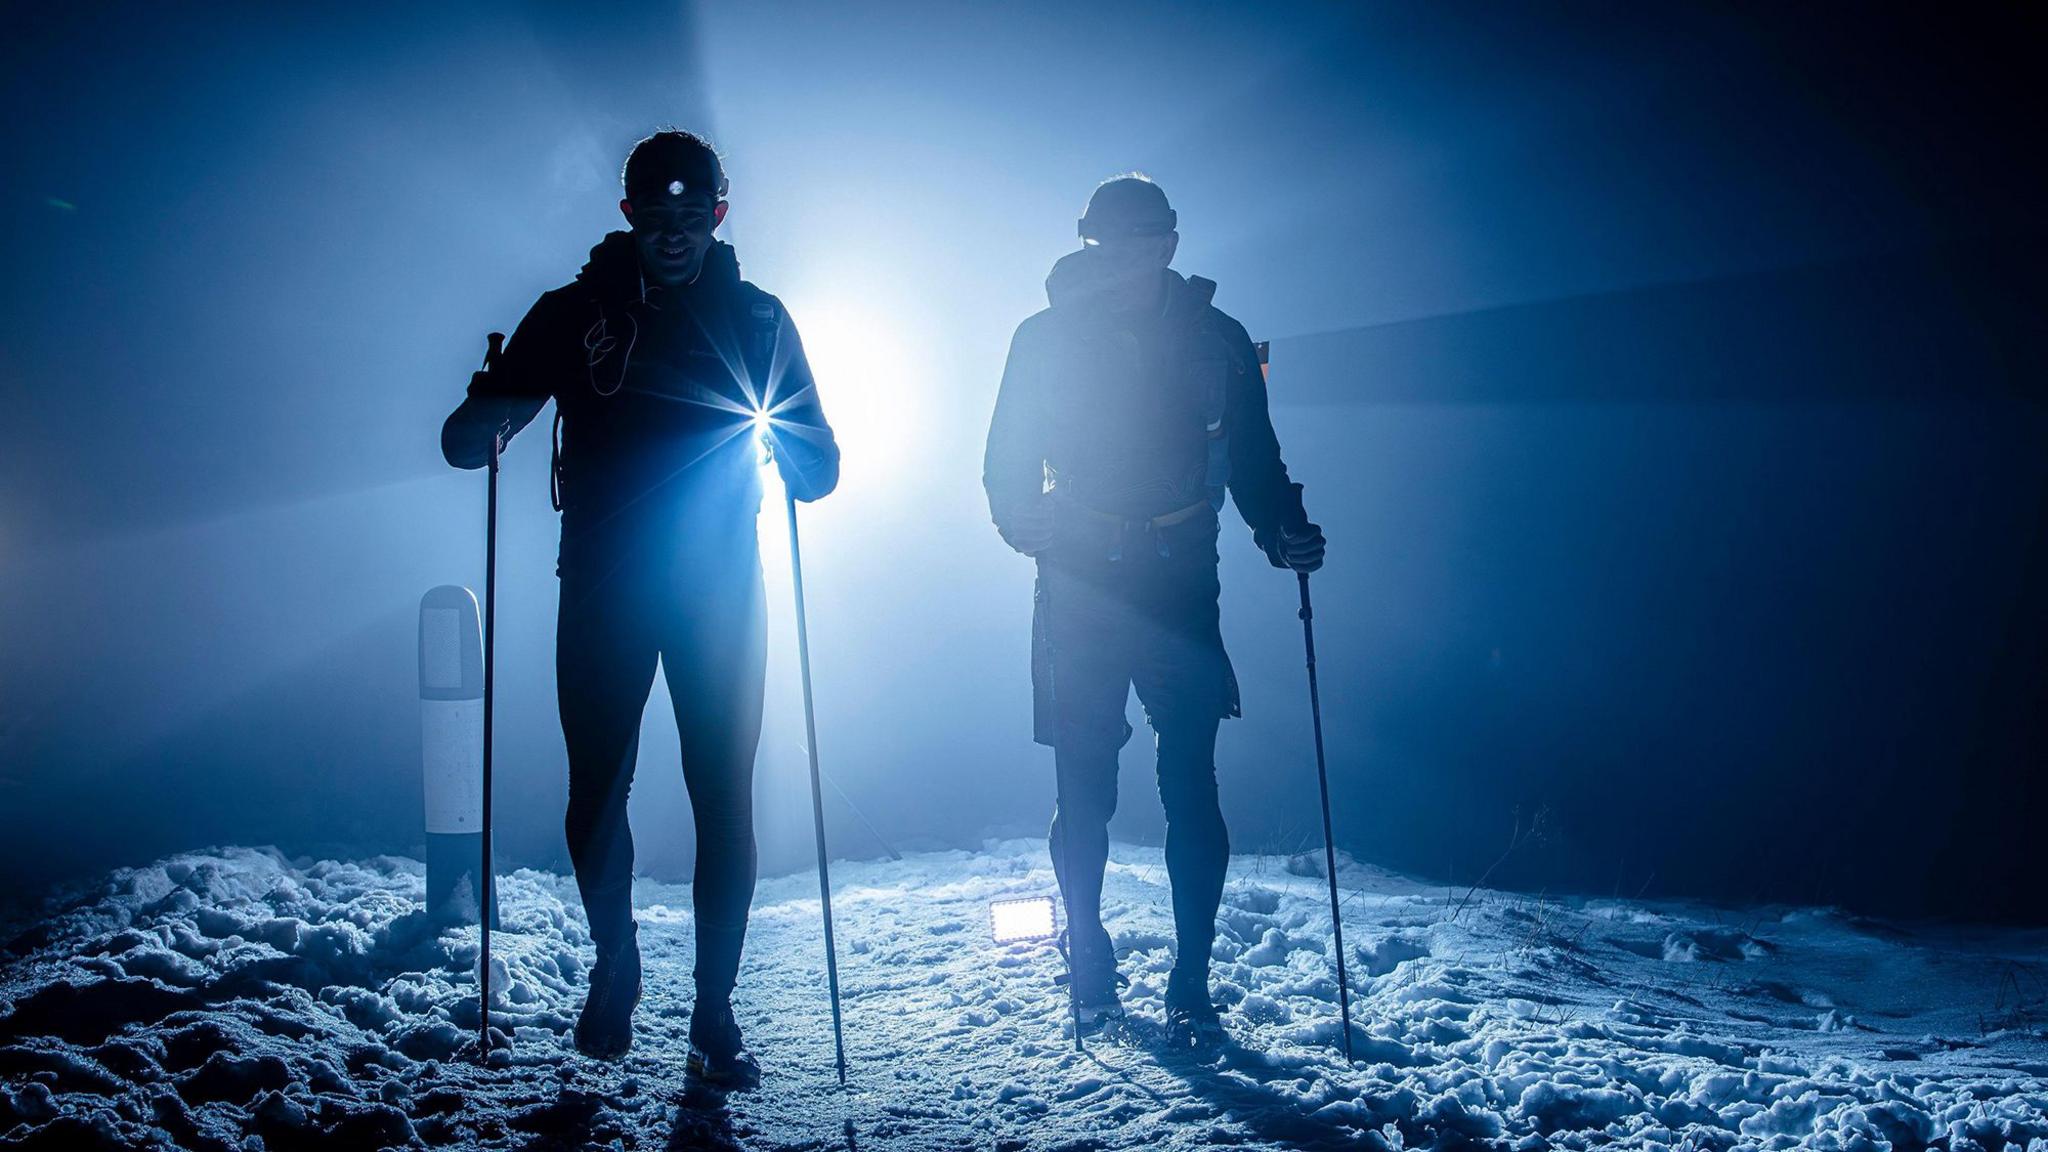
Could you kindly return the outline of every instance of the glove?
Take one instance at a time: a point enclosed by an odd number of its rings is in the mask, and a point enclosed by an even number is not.
[[[998,529],[1006,542],[1018,552],[1028,556],[1034,556],[1050,547],[1054,538],[1054,504],[1050,495],[1042,493],[1018,508]]]
[[[1326,540],[1319,526],[1307,523],[1298,528],[1280,530],[1277,538],[1268,547],[1269,561],[1277,568],[1283,568],[1306,574],[1315,572],[1322,566],[1326,547]]]

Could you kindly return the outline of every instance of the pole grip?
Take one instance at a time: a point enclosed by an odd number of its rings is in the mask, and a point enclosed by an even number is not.
[[[490,373],[498,362],[502,354],[505,336],[502,332],[489,332],[487,336],[487,351],[480,371]],[[490,456],[488,465],[494,476],[498,467],[498,458],[510,436],[510,425],[509,420],[500,425],[493,433]],[[492,516],[495,525],[495,511]]]

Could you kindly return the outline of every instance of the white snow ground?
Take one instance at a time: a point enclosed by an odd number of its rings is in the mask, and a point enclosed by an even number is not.
[[[474,1024],[476,930],[428,931],[418,913],[422,868],[408,859],[291,862],[269,851],[229,847],[114,873],[99,892],[19,940],[0,978],[0,1146],[50,1148],[357,1149],[383,1146],[956,1149],[1590,1147],[2048,1148],[2048,934],[1910,931],[1814,909],[1725,910],[1620,900],[1546,901],[1481,891],[1469,899],[1368,867],[1344,864],[1359,1062],[1341,1059],[1324,890],[1314,858],[1236,858],[1215,953],[1217,980],[1238,1044],[1212,1064],[1159,1048],[1158,1023],[1172,937],[1161,852],[1118,844],[1109,885],[1109,923],[1132,979],[1128,1034],[1074,1053],[1049,947],[991,944],[985,912],[990,898],[1051,891],[1043,844],[1013,840],[959,852],[833,866],[851,1088],[835,1086],[814,875],[769,878],[759,889],[737,1010],[767,1071],[761,1090],[718,1101],[683,1084],[692,930],[687,887],[643,882],[636,888],[649,981],[632,1055],[620,1066],[580,1059],[566,1045],[590,951],[572,885],[563,877],[523,870],[503,879],[501,1020],[517,1028],[509,1064],[486,1070],[452,1057]]]

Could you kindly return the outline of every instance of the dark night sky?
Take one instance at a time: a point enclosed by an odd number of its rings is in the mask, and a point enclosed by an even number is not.
[[[848,453],[847,486],[805,521],[825,767],[888,837],[952,845],[1041,827],[1050,807],[1049,756],[1029,744],[1025,657],[1029,570],[986,526],[977,457],[1009,330],[1030,311],[1094,181],[1132,167],[1155,175],[1182,213],[1181,269],[1219,280],[1218,303],[1274,344],[1275,423],[1333,551],[1317,592],[1340,840],[1360,857],[1469,882],[1497,856],[1516,814],[1545,808],[1554,833],[1494,877],[1530,887],[1828,901],[1905,914],[2043,918],[2041,871],[2029,856],[2048,758],[2048,459],[2043,443],[2041,32],[2016,5],[1910,14],[1675,6],[614,6],[577,12],[540,5],[11,10],[6,31],[4,344],[0,353],[0,858],[30,885],[199,843],[256,842],[309,851],[415,851],[419,833],[413,611],[429,585],[482,582],[481,480],[442,465],[435,436],[483,346],[615,222],[615,168],[633,139],[663,122],[703,128],[728,152],[735,207],[726,235],[803,328]],[[1291,584],[1227,528],[1225,624],[1247,705],[1218,754],[1238,848],[1290,850],[1314,832],[1313,784]],[[514,862],[561,866],[562,751],[552,712],[553,542],[540,435],[507,459],[503,610],[502,843]],[[802,867],[807,849],[783,608],[762,764],[763,840],[770,867]],[[690,859],[670,721],[657,689],[634,806],[645,868],[672,876]],[[1159,835],[1142,738],[1126,755],[1121,835]],[[875,847],[841,807],[834,842],[856,855]]]

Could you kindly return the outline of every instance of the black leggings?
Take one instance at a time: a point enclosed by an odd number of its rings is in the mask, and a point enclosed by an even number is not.
[[[1213,757],[1219,719],[1197,719],[1159,730],[1157,741],[1157,780],[1167,822],[1165,855],[1172,894],[1177,953],[1170,991],[1189,997],[1206,992],[1206,979],[1229,856],[1229,840],[1218,798]],[[1100,920],[1101,893],[1109,846],[1108,823],[1117,806],[1117,747],[1063,745],[1055,750],[1058,802],[1049,845],[1077,947],[1103,949],[1108,945]]]
[[[564,831],[593,940],[602,949],[616,948],[632,934],[631,887],[634,848],[627,812],[641,721],[658,659],[666,678],[681,740],[681,760],[697,834],[693,893],[697,935],[696,980],[700,999],[723,1000],[734,986],[758,866],[752,819],[752,778],[761,722],[766,633],[759,560],[750,553],[693,568],[680,561],[563,567],[557,650],[558,697],[571,774]]]

